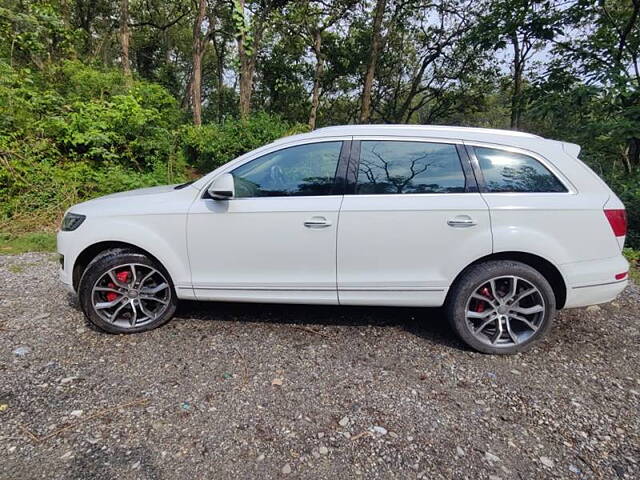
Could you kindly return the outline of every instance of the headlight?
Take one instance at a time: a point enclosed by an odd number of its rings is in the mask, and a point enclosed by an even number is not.
[[[71,231],[75,230],[83,223],[87,216],[78,214],[71,213],[67,213],[63,219],[61,227],[61,231]]]

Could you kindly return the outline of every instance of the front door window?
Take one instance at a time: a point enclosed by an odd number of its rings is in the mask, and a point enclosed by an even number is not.
[[[334,180],[340,154],[342,142],[323,142],[289,147],[267,154],[237,168],[231,172],[235,182],[235,198],[306,196],[331,195],[333,192]]]

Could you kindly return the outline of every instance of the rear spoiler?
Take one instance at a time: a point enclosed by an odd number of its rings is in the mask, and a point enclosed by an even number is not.
[[[577,158],[581,150],[581,148],[579,145],[567,142],[560,142],[562,143],[562,147],[565,152],[566,153],[572,157]]]

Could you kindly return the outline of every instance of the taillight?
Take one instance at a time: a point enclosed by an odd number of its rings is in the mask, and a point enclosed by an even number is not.
[[[626,235],[627,231],[627,217],[625,209],[605,209],[604,212],[607,218],[616,237],[621,237]]]

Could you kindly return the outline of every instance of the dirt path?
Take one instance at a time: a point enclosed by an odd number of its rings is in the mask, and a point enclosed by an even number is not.
[[[455,338],[437,310],[389,309],[187,303],[181,306],[178,318],[159,330],[131,336],[106,335],[88,328],[74,300],[57,284],[57,265],[49,253],[0,257],[0,478],[85,478],[162,479],[290,477],[295,478],[505,478],[638,478],[640,474],[640,293],[632,286],[616,302],[600,307],[562,312],[549,338],[528,354],[509,357],[486,356],[466,350]]]

